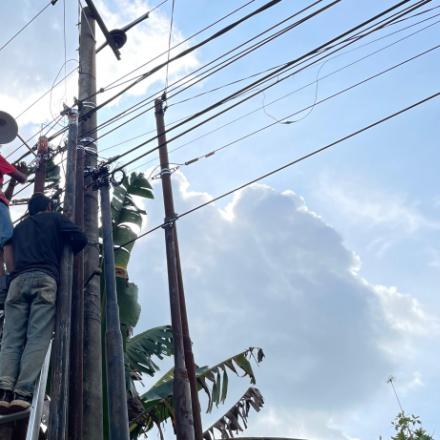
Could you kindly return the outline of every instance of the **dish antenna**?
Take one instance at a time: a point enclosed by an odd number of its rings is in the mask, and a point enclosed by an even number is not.
[[[14,140],[18,133],[18,126],[14,118],[9,114],[3,111],[0,111],[0,144],[8,143]]]

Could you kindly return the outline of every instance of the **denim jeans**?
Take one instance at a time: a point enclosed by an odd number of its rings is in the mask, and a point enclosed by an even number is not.
[[[0,202],[0,249],[3,249],[5,243],[9,241],[12,236],[13,232],[13,227],[9,211],[9,207],[2,202]]]
[[[5,306],[5,323],[0,355],[0,389],[13,391],[25,396],[31,396],[42,366],[54,328],[55,308],[57,285],[54,278],[41,271],[31,271],[20,274],[11,282]]]

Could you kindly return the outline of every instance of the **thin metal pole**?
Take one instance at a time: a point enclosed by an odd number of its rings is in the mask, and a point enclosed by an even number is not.
[[[198,394],[196,374],[196,369],[192,347],[192,342],[190,337],[184,290],[183,279],[181,267],[179,245],[177,235],[177,227],[174,228],[175,236],[177,265],[179,289],[179,295],[182,324],[182,330],[185,361],[190,385],[192,405],[195,436],[196,440],[203,440],[203,431],[201,417],[201,409]]]
[[[98,193],[91,188],[91,177],[86,177],[85,182],[84,205],[84,227],[89,243],[84,252],[84,279],[87,280],[84,290],[84,320],[83,401],[83,440],[103,440],[103,406],[102,383],[102,350],[101,327],[101,303],[99,265],[98,197]],[[82,104],[80,116],[82,116],[96,106],[96,75],[95,36],[95,20],[88,8],[83,8],[81,19],[79,59],[80,60],[79,83],[79,99]],[[81,119],[80,128],[80,140],[85,146],[85,167],[95,168],[97,163],[97,148],[95,143],[96,135],[97,117],[95,111],[85,119]],[[89,139],[83,140],[84,133],[88,133]]]
[[[52,439],[63,440],[67,439],[68,425],[69,383],[71,316],[73,271],[73,252],[69,246],[64,246],[61,264],[60,283],[57,296],[57,306],[54,345],[53,343],[52,362],[53,368],[52,373],[50,413],[48,431],[48,437]],[[75,191],[76,169],[76,157],[78,126],[78,111],[71,109],[68,114],[69,126],[67,154],[66,186],[64,204],[64,213],[72,222],[75,218]]]
[[[191,393],[187,369],[185,361],[179,286],[176,237],[175,230],[175,215],[167,149],[165,131],[163,106],[161,99],[155,99],[155,107],[156,123],[158,136],[163,195],[165,212],[165,234],[167,261],[170,303],[174,345],[174,366],[173,399],[175,409],[177,440],[194,440],[195,438]]]
[[[125,378],[123,342],[120,328],[119,309],[117,297],[115,271],[114,248],[109,188],[108,169],[103,167],[104,173],[101,177],[99,185],[100,192],[104,262],[106,314],[106,331],[105,336],[106,342],[107,390],[109,413],[109,426],[110,440],[129,440],[127,401]]]

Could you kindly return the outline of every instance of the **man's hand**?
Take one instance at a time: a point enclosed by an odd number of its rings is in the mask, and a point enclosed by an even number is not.
[[[28,174],[29,173],[29,169],[27,165],[24,161],[23,161],[16,165],[17,170],[24,174]]]

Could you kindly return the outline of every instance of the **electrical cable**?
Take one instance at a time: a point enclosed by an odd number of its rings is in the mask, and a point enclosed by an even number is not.
[[[0,52],[4,49],[20,34],[31,24],[50,6],[55,4],[58,0],[52,0],[45,6],[35,15],[23,26],[3,44],[0,48]]]
[[[99,93],[113,89],[133,80],[138,78],[143,75],[140,75],[129,79],[123,82],[118,84],[118,82],[125,78],[136,71],[165,55],[166,55],[167,51],[165,51],[149,60],[145,63],[141,65],[105,86],[106,87],[101,88],[93,95],[88,96],[87,99],[89,99]],[[218,19],[214,22],[206,26],[188,37],[171,48],[175,49],[180,46],[221,22],[238,12],[257,0],[250,0],[246,2],[246,3],[235,9]],[[162,5],[165,1],[161,3]]]
[[[207,206],[220,200],[262,180],[306,160],[356,136],[386,122],[427,102],[440,96],[440,92],[437,92],[393,113],[386,116],[372,123],[346,135],[311,152],[298,158],[284,164],[239,186],[221,194],[180,214],[177,214],[173,220],[178,220],[191,214],[202,208]],[[122,248],[134,242],[167,225],[165,222],[141,234],[137,237],[122,244],[115,249]]]
[[[318,56],[322,51],[326,50],[326,45],[330,45],[339,39],[371,23],[390,12],[398,8],[411,0],[405,0],[398,3],[357,26],[334,38],[328,42],[300,57],[286,63],[276,71],[251,84],[196,114],[191,115],[188,120],[179,125],[181,125],[201,115],[254,88],[260,83],[270,80],[272,76],[286,70],[293,68],[298,61],[306,62],[307,57],[314,56]],[[369,26],[362,32],[369,32],[362,35],[356,35],[336,44],[340,44],[347,42],[346,47],[355,41],[350,41],[355,37],[362,38],[371,33],[389,25],[395,20],[430,1],[431,0],[420,0],[419,2],[393,14],[391,17],[384,18],[379,24]],[[142,112],[124,123],[107,132],[100,136],[100,138],[112,132],[146,112]],[[289,75],[269,86],[265,90],[291,76]],[[237,105],[252,97],[261,92],[261,91],[241,101]],[[167,131],[177,128],[177,126],[168,129]],[[228,108],[227,111],[236,106],[235,105]],[[137,147],[145,145],[145,142]],[[156,139],[153,138],[146,143]],[[112,160],[116,160],[120,157],[118,157]],[[208,122],[211,118],[204,122]],[[193,129],[198,127],[196,125]],[[126,153],[133,151],[133,149]]]
[[[88,114],[97,111],[122,95],[140,82],[151,76],[153,74],[160,70],[168,64],[177,60],[193,52],[203,46],[227,33],[244,22],[264,12],[282,1],[283,0],[270,0],[262,6],[243,17],[216,32],[212,35],[198,43],[170,58],[169,63],[165,62],[161,63],[142,75],[141,77],[135,80],[130,84],[105,101],[89,111]],[[408,1],[410,0],[403,0]]]
[[[164,94],[165,92],[165,95],[168,88],[168,79],[169,69],[170,59],[171,47],[172,35],[174,19],[175,7],[175,0],[172,0],[171,16],[170,21],[169,37],[168,42],[168,48],[167,59],[166,68],[165,81]]]
[[[293,29],[308,20],[332,6],[336,4],[335,1],[331,4],[271,35],[260,41],[256,42],[250,47],[234,55],[212,67],[205,72],[200,73],[196,76],[195,74],[202,71],[212,64],[237,50],[261,36],[306,11],[324,0],[317,0],[306,7],[296,12],[259,33],[200,67],[185,75],[177,80],[172,84],[173,88],[171,90],[172,94],[166,97],[173,98],[177,95],[189,89],[208,77],[218,72],[231,64],[265,45],[274,39]],[[153,102],[157,92],[152,94],[133,105],[113,116],[106,121],[100,124],[99,129],[103,128],[119,119],[128,115]],[[179,89],[189,82],[190,85],[180,90]],[[136,118],[134,118],[127,122],[130,122]],[[145,113],[144,111],[140,115]]]
[[[400,62],[377,73],[370,76],[343,89],[317,101],[312,104],[279,119],[281,120],[286,120],[305,111],[312,109],[319,105],[358,87],[368,82],[407,64],[440,48],[440,43],[439,45],[434,46]],[[254,135],[259,133],[275,125],[280,122],[276,119],[275,121],[256,130],[254,130],[220,147],[214,149],[206,153],[187,161],[179,166],[189,166],[203,159],[213,157],[216,153],[225,149]]]
[[[411,62],[440,48],[440,44],[419,53],[379,72],[328,96],[319,100],[315,100],[312,104],[305,107],[279,119],[274,122],[252,131],[244,135],[208,152],[186,161],[180,164],[178,168],[191,165],[203,159],[213,157],[216,153],[232,146],[275,125],[281,121],[285,120],[302,113],[302,112],[313,109],[317,106],[368,82],[394,70]],[[280,97],[270,103],[271,104],[287,97],[313,83],[309,83],[308,85]],[[152,159],[133,168],[132,171],[156,160]],[[193,140],[190,142],[182,145],[170,151],[172,153],[195,141]],[[262,108],[259,108],[243,116],[247,116],[260,110]],[[332,74],[347,67],[345,66],[331,73]],[[238,121],[235,120],[228,123],[227,125]],[[242,116],[236,119],[241,119],[244,117]],[[363,59],[354,61],[358,62]],[[293,122],[299,122],[297,120]]]
[[[282,69],[296,67],[297,61],[305,62],[310,55],[317,54],[321,54],[328,46],[333,49],[336,45],[330,46],[342,38],[346,38],[337,44],[345,43],[345,45],[332,51],[329,56],[356,42],[350,34],[373,22],[384,15],[407,1],[405,0],[363,22],[334,38],[312,50],[286,63],[285,67],[278,69],[277,73],[281,73]],[[244,91],[260,83],[260,79],[221,100],[190,116],[185,120],[171,127],[166,131],[167,133],[220,106],[234,97],[239,96]],[[211,116],[177,135],[168,141],[168,143],[182,136],[221,115],[255,96],[261,92],[261,89],[253,94],[244,98],[225,109]],[[358,40],[387,25],[389,18],[385,20],[382,20],[376,28],[370,26],[367,34],[364,30],[358,34]],[[154,137],[130,149],[124,153],[111,159],[108,163],[111,163],[132,152],[152,141],[157,138]],[[274,83],[268,85],[265,90],[312,65],[322,60],[326,55],[308,65],[297,70],[283,78],[278,80]],[[157,146],[121,166],[117,170],[121,169],[125,166],[127,166],[159,148],[161,146]],[[262,79],[264,80],[269,79],[271,75],[267,75]]]
[[[266,107],[272,104],[288,97],[303,90],[308,87],[334,75],[366,59],[391,47],[431,27],[440,23],[440,19],[428,25],[398,39],[387,45],[373,51],[325,75],[318,78],[314,81],[308,83],[266,104]],[[361,45],[338,54],[325,61],[325,63],[334,59],[355,51],[408,29],[428,20],[440,16],[440,13],[419,22],[392,32]],[[264,106],[258,106],[257,108],[238,117],[227,123],[222,125],[171,150],[170,153],[174,152],[194,142],[218,131],[244,118],[262,110]],[[215,88],[186,99],[172,103],[169,107],[185,102],[190,99],[194,99],[221,89],[274,69],[281,65],[278,65],[257,73],[222,85]],[[101,150],[101,152],[109,150],[156,131],[153,129],[130,138]],[[154,161],[154,159],[143,163],[133,169],[138,168]],[[172,125],[180,120],[171,122]]]

